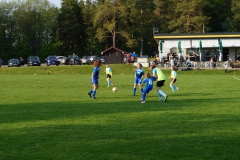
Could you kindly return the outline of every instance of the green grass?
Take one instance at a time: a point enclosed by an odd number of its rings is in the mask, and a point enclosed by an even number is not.
[[[69,69],[61,66],[57,67],[3,68],[6,74],[0,76],[1,87],[0,116],[0,159],[20,159],[24,160],[31,159],[113,159],[192,159],[240,159],[240,140],[239,80],[233,78],[232,73],[224,75],[223,70],[177,72],[179,75],[176,84],[179,88],[178,92],[172,93],[169,86],[170,80],[167,80],[163,89],[170,97],[166,103],[157,101],[157,95],[155,89],[148,94],[146,104],[140,104],[140,93],[137,89],[137,96],[132,97],[133,78],[132,67],[127,65],[123,69],[113,65],[114,71],[113,79],[119,91],[114,94],[107,85],[103,71],[100,77],[100,87],[97,93],[97,99],[93,100],[86,96],[91,87],[89,78],[92,66],[81,66]],[[170,76],[170,70],[165,70],[166,76]],[[46,70],[53,74],[46,74]],[[57,74],[60,70],[63,74]],[[31,69],[36,71],[30,73]],[[37,73],[36,77],[32,73]]]

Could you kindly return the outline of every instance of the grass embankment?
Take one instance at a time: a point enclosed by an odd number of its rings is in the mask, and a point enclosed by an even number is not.
[[[87,74],[91,74],[93,67],[92,65],[84,65],[80,66],[52,66],[46,67],[48,66],[43,66],[37,67],[39,66],[27,67],[22,67],[16,68],[18,67],[10,68],[0,68],[0,75],[31,75],[35,74],[40,75],[62,75]],[[115,64],[109,66],[114,70],[114,74],[133,74],[136,67],[132,65],[128,64]],[[203,69],[201,70],[179,71],[179,73],[184,74],[192,74],[194,75],[199,74],[203,75],[207,74],[211,74],[221,75],[225,74],[223,69],[207,69],[205,70]],[[169,73],[170,68],[166,69],[167,68],[163,68],[163,72],[167,74],[168,73]],[[101,73],[104,73],[105,69],[105,65],[103,64],[101,68]],[[148,68],[144,68],[145,72],[150,72],[152,71]],[[233,74],[233,70],[231,68],[228,73]],[[236,72],[240,72],[238,69]]]

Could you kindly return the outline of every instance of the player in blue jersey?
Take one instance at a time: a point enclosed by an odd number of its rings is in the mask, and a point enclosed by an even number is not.
[[[147,72],[146,77],[142,82],[142,84],[145,84],[146,82],[146,87],[145,88],[142,92],[142,96],[141,103],[145,103],[146,94],[148,94],[153,88],[153,81],[156,81],[156,78],[155,77],[151,77],[149,72]]]
[[[99,78],[100,68],[102,64],[103,63],[99,60],[97,61],[96,61],[93,63],[94,69],[93,69],[90,81],[93,87],[91,91],[89,93],[88,91],[88,95],[91,97],[89,98],[96,99],[96,90],[98,89],[99,85],[98,80]]]
[[[143,64],[139,63],[138,62],[137,67],[135,71],[135,77],[134,81],[133,96],[137,95],[136,94],[136,85],[137,87],[137,84],[142,92],[142,87],[141,83],[143,79],[144,75],[144,70],[142,69],[142,65]]]

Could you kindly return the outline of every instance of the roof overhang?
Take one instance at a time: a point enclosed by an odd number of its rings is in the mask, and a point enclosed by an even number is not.
[[[240,32],[219,32],[217,33],[160,33],[154,34],[154,39],[158,40],[162,40],[177,39],[210,39],[217,38],[215,39],[232,38],[240,38]]]

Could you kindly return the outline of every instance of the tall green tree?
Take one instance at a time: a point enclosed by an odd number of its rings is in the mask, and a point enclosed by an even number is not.
[[[239,33],[240,29],[240,1],[238,0],[232,0],[231,7],[232,16],[233,22],[234,24],[231,25],[235,25],[234,28],[235,29],[231,31],[238,31]]]
[[[231,14],[231,0],[212,0],[210,1],[205,1],[205,5],[203,7],[203,12],[205,16],[210,17],[211,17],[207,26],[209,27],[209,32],[220,32],[224,31],[222,28],[222,24],[228,17],[232,17]]]
[[[204,15],[203,9],[202,9],[204,4],[204,0],[171,0],[171,2],[174,8],[169,12],[169,26],[168,26],[171,32],[184,33],[198,32],[202,32],[203,30],[203,25],[207,25],[210,18]]]
[[[100,54],[102,50],[106,48],[104,47],[105,48],[102,47],[102,43],[98,41],[98,40],[95,35],[96,35],[96,30],[93,25],[93,20],[96,8],[96,3],[90,0],[81,0],[79,4],[82,9],[83,16],[84,22],[86,26],[86,36],[87,34],[86,41],[86,54],[89,55],[95,55]]]
[[[102,1],[100,2],[96,9],[95,16],[94,14],[93,24],[96,29],[96,37],[100,40],[98,41],[103,42],[105,38],[112,36],[112,46],[115,47],[116,47],[116,35],[120,33],[118,29],[118,24],[120,21],[121,11],[121,7],[123,6],[120,0],[107,0],[102,3]]]
[[[168,20],[167,15],[168,17],[170,6],[171,8],[172,3],[169,2],[171,1],[161,0],[154,0],[155,10],[153,11],[154,13],[154,22],[155,20],[154,26],[156,30],[155,30],[156,32],[167,33],[169,32],[168,25]]]
[[[85,54],[86,40],[86,33],[85,35],[86,27],[83,18],[82,9],[79,4],[77,0],[63,0],[61,6],[60,11],[57,18],[57,22],[58,32],[57,37],[57,43],[59,50],[59,52],[63,54],[64,55],[71,54],[74,52],[81,55]]]

